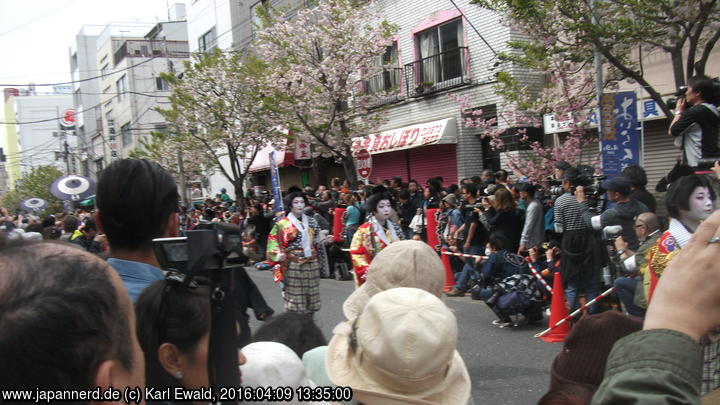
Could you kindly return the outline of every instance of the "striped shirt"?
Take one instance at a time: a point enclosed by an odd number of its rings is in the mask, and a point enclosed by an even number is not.
[[[581,203],[577,202],[576,197],[570,193],[564,193],[556,199],[554,207],[554,216],[556,227],[560,226],[563,232],[588,229],[593,229],[583,220]]]

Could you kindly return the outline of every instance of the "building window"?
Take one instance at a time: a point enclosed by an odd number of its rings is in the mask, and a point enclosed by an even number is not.
[[[387,47],[385,53],[375,59],[373,65],[377,67],[384,67],[381,73],[369,78],[366,82],[366,91],[369,93],[374,93],[384,91],[391,91],[400,87],[400,73],[401,69],[397,68],[398,58],[398,49],[397,42],[393,42],[393,45]]]
[[[109,69],[108,64],[105,64],[101,69],[101,77],[104,78],[109,74]]]
[[[416,47],[419,57],[419,63],[416,68],[420,70],[415,83],[433,84],[461,77],[465,74],[466,66],[466,55],[464,51],[464,35],[462,22],[459,18],[416,34]]]
[[[130,123],[127,123],[122,126],[121,127],[121,136],[122,142],[123,148],[132,144],[132,131],[130,127]]]
[[[106,94],[110,92],[111,90],[111,86],[107,86],[103,91],[104,94]]]
[[[160,77],[156,77],[156,90],[167,91],[169,90],[169,86],[168,82]]]
[[[116,83],[117,100],[119,102],[123,100],[127,97],[127,75],[123,75]]]
[[[203,53],[207,52],[215,46],[215,26],[213,28],[201,36],[198,40],[198,51]]]
[[[95,173],[98,179],[100,176],[102,172],[104,167],[103,162],[103,158],[99,158],[95,160]]]

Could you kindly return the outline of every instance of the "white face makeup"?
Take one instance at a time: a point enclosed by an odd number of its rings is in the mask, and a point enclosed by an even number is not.
[[[305,206],[305,202],[303,198],[304,197],[296,197],[292,200],[291,211],[292,213],[299,217],[301,216],[304,210]]]
[[[378,220],[384,220],[388,219],[391,213],[391,204],[389,200],[382,200],[378,203],[375,215]]]
[[[688,202],[689,210],[690,211],[684,212],[688,219],[699,222],[710,216],[714,210],[713,203],[710,192],[707,187],[696,187],[693,191]]]

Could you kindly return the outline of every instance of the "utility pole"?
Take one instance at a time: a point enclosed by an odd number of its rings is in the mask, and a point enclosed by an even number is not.
[[[181,192],[181,200],[184,207],[188,207],[188,203],[186,182],[184,170],[184,166],[182,152],[178,147],[177,155],[178,163],[179,180]]]

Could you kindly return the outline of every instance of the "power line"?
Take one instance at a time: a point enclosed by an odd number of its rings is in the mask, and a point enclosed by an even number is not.
[[[480,33],[478,30],[467,17],[464,13],[458,6],[455,2],[454,0],[450,0],[450,1],[454,6],[473,29],[480,38],[491,51],[494,55],[496,58],[498,55],[497,53],[488,42]]]
[[[124,71],[129,70],[149,62],[159,57],[166,58],[166,56],[156,56],[151,57],[146,60],[141,62],[122,69],[117,70],[109,73],[88,78],[65,82],[53,83],[40,83],[42,84],[34,83],[31,85],[35,86],[57,86],[78,83],[84,82],[108,76]],[[20,84],[0,84],[0,86],[13,87],[27,86],[29,83],[24,83]],[[182,52],[183,54],[186,52]]]
[[[45,14],[35,18],[27,22],[12,28],[10,30],[0,33],[0,37],[1,37],[14,31],[29,25],[56,12],[62,9],[67,7],[73,3],[75,2],[75,0],[71,0],[70,2],[51,11]]]

